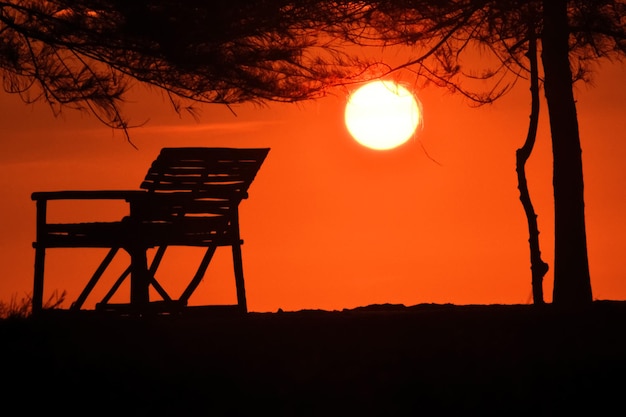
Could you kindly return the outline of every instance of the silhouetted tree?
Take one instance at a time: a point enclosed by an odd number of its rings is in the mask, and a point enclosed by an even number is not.
[[[534,31],[534,26],[530,26],[528,38],[528,53],[530,86],[531,98],[531,111],[527,136],[523,146],[516,151],[516,169],[518,180],[518,188],[520,192],[520,199],[526,216],[529,234],[529,244],[531,268],[531,279],[533,299],[534,304],[539,305],[544,304],[543,289],[543,278],[549,269],[549,265],[543,261],[541,255],[537,217],[528,188],[525,167],[534,147],[537,132],[540,106],[540,94],[537,49],[537,41]]]
[[[187,0],[183,2],[167,0],[130,1],[124,0],[0,0],[0,70],[5,91],[19,94],[27,103],[41,99],[49,103],[57,114],[64,106],[89,110],[110,126],[126,129],[128,125],[119,107],[131,82],[135,80],[163,89],[179,110],[183,99],[198,102],[231,104],[247,101],[294,101],[318,97],[324,94],[327,86],[349,77],[348,68],[342,65],[342,55],[311,29],[320,24],[310,9],[286,0],[235,0],[223,1]]]
[[[526,77],[528,73],[529,34],[540,41],[544,89],[548,107],[552,140],[555,225],[554,303],[560,305],[584,305],[592,301],[587,251],[584,206],[582,160],[573,84],[577,80],[588,81],[589,63],[602,58],[623,57],[626,52],[626,3],[622,0],[540,0],[532,1],[510,0],[383,0],[369,2],[362,9],[362,15],[337,32],[348,34],[348,38],[360,45],[407,45],[415,48],[416,56],[397,69],[410,69],[422,78],[461,93],[479,103],[492,102],[511,88],[520,77]],[[465,58],[477,51],[488,51],[495,60],[481,59],[482,68],[468,72]],[[463,83],[469,80],[492,81],[487,90],[475,90]]]

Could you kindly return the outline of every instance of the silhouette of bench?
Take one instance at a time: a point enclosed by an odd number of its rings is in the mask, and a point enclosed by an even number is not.
[[[122,273],[102,300],[96,304],[96,310],[141,313],[150,311],[165,312],[177,311],[187,306],[189,299],[203,278],[217,247],[231,245],[237,297],[237,305],[233,307],[242,312],[247,311],[242,262],[238,207],[242,199],[248,198],[247,191],[270,150],[266,148],[248,149],[226,148],[164,148],[152,164],[139,190],[64,191],[36,192],[31,195],[37,205],[34,284],[32,304],[34,314],[42,310],[45,254],[47,248],[109,248],[109,251],[69,310],[80,310],[89,295],[120,249],[125,250],[130,256],[130,266]],[[71,223],[48,223],[46,218],[47,204],[53,200],[123,200],[129,204],[129,215],[115,222]],[[208,248],[196,272],[178,299],[172,298],[154,277],[166,250],[169,246],[190,246]],[[130,275],[130,301],[126,304],[113,304],[109,302],[120,286]],[[163,300],[150,300],[149,290],[151,285]],[[149,266],[147,260],[147,250],[157,248]]]

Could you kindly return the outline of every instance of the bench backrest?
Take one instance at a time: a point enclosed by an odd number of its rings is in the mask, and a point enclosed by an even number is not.
[[[239,195],[244,199],[247,191],[269,151],[269,148],[188,148],[164,148],[153,163],[140,187],[152,192],[190,192],[198,196],[205,196],[210,198],[212,195],[229,197]]]
[[[241,200],[247,197],[247,191],[269,152],[269,148],[164,148],[152,164],[141,187],[158,197],[146,207],[149,213],[144,213],[144,219],[154,221],[169,221],[182,216],[186,218],[202,216],[226,216],[233,213],[232,209],[237,207]]]

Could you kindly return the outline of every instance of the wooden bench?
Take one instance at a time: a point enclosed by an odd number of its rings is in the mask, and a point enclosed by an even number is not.
[[[140,312],[157,310],[172,311],[184,308],[203,277],[218,246],[232,246],[238,311],[247,312],[242,262],[238,207],[241,200],[248,197],[247,191],[270,150],[266,148],[247,149],[229,148],[164,148],[152,164],[139,190],[64,191],[36,192],[31,195],[37,206],[34,284],[32,307],[34,313],[41,311],[43,302],[45,253],[47,248],[110,248],[108,253],[70,309],[79,311],[91,292],[120,249],[127,251],[131,259],[130,265],[117,280],[101,302],[96,304],[96,309]],[[48,223],[46,216],[48,202],[54,200],[122,200],[129,203],[129,216],[114,222],[72,223]],[[155,274],[168,246],[194,246],[207,248],[199,267],[180,297],[174,300],[155,279]],[[127,305],[115,305],[108,303],[125,279],[130,276],[130,299]],[[163,300],[150,301],[149,286],[154,288]],[[147,261],[147,250],[157,248],[150,266]]]

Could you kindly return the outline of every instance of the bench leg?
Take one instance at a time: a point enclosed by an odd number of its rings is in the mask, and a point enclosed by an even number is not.
[[[243,313],[247,313],[247,304],[245,290],[245,285],[243,272],[242,257],[241,244],[240,243],[232,245],[233,260],[234,270],[236,285],[237,299],[239,308]]]
[[[82,306],[93,289],[101,277],[108,266],[109,266],[119,249],[115,247],[110,249],[108,253],[97,269],[94,273],[92,277],[83,290],[75,302],[71,305],[70,310],[80,310]]]
[[[147,260],[146,251],[143,247],[139,249],[130,249],[129,253],[131,257],[130,296],[130,301],[131,305],[137,308],[141,308],[149,303],[149,292],[150,276],[147,265]]]
[[[172,299],[162,286],[158,282],[155,277],[155,274],[158,268],[166,250],[167,246],[164,245],[159,247],[153,259],[148,271],[149,273],[149,282],[157,292],[161,296],[164,301],[172,301]]]
[[[34,277],[34,283],[32,299],[32,313],[37,314],[42,311],[43,305],[44,275],[45,251],[45,247],[37,247],[35,254]]]
[[[181,295],[179,301],[184,303],[186,305],[190,297],[196,289],[200,283],[203,278],[213,256],[216,250],[217,246],[209,246],[206,251],[204,256],[196,273],[191,281]]]
[[[131,267],[130,264],[127,268],[119,277],[115,282],[112,287],[98,304],[105,305],[107,304],[119,288],[126,278],[130,275],[131,271]]]

